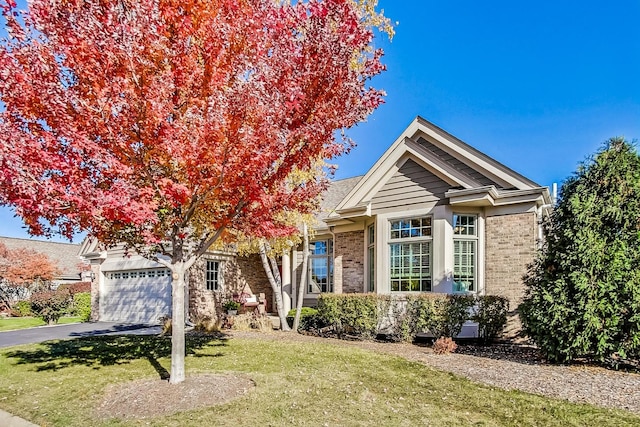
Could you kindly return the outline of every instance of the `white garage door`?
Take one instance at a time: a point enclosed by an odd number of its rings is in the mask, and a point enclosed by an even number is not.
[[[127,323],[141,323],[158,324],[160,317],[171,313],[171,279],[169,270],[165,268],[148,269],[106,272],[104,284],[100,296],[100,320]]]

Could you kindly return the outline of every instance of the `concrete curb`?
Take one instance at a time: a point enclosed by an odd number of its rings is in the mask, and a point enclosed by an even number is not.
[[[0,409],[0,426],[7,427],[40,427],[35,424],[16,416],[11,415],[11,414]]]

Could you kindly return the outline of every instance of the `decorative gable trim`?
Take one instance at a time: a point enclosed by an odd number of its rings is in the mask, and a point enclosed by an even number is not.
[[[418,116],[336,207],[329,220],[340,217],[342,213],[353,215],[358,210],[364,214],[362,207],[367,206],[375,195],[409,158],[454,187],[460,187],[464,190],[478,189],[479,190],[489,188],[464,172],[454,167],[418,142],[420,137],[477,171],[505,189],[525,190],[540,189],[539,185],[489,157],[419,116]],[[486,191],[483,197],[487,206],[493,205],[493,201],[505,197],[497,195],[498,189],[494,186],[490,186],[497,192],[495,196]]]

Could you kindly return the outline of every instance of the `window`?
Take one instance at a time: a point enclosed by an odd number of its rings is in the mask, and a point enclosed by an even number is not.
[[[454,284],[454,292],[459,292],[476,291],[476,269],[477,247],[478,236],[477,233],[477,216],[473,215],[462,215],[454,214],[453,220],[454,234],[454,272],[453,276]]]
[[[390,252],[390,282],[392,292],[427,292],[432,290],[431,263],[432,253],[432,217],[423,217],[395,220],[391,221]]]
[[[368,288],[369,292],[375,292],[375,227],[373,224],[368,227],[368,242],[367,251],[368,273]]]
[[[324,240],[311,242],[309,246],[310,253],[309,260],[309,279],[307,293],[320,293],[333,292],[333,282],[332,278],[333,272],[332,254],[333,250],[332,245],[332,239]]]
[[[220,262],[213,260],[206,260],[206,289],[210,291],[216,291],[220,289],[220,278],[219,274],[220,270]]]

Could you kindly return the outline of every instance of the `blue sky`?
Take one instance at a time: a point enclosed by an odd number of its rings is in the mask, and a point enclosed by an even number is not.
[[[372,84],[387,91],[386,102],[365,122],[348,132],[358,145],[349,155],[336,160],[339,168],[335,178],[343,178],[364,174],[418,114],[483,152],[542,185],[562,182],[586,156],[596,151],[605,140],[613,136],[624,136],[629,140],[640,139],[640,34],[637,23],[640,18],[640,0],[602,1],[542,1],[538,2],[488,1],[380,0],[380,6],[391,20],[397,22],[394,40],[378,39],[375,45],[384,49],[388,70]],[[21,225],[7,208],[0,208],[0,236],[26,237]]]

